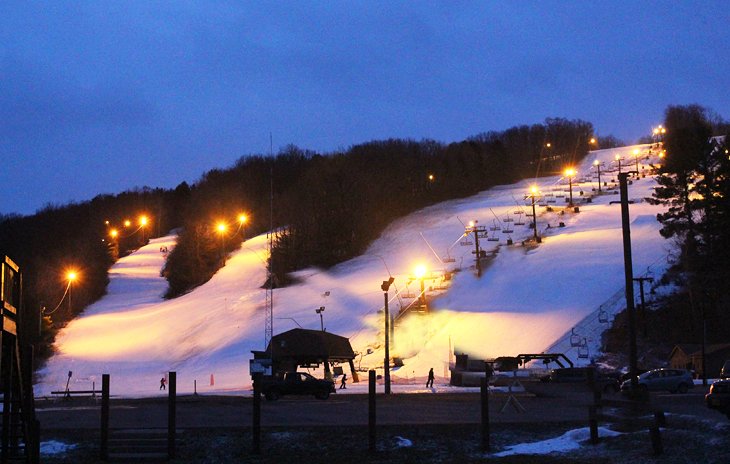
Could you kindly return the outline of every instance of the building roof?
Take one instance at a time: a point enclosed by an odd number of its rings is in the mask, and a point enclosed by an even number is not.
[[[677,350],[681,350],[686,356],[701,355],[702,344],[677,344],[673,349],[669,357],[672,358]],[[710,344],[706,345],[705,350],[706,355],[723,352],[727,350],[730,351],[730,343],[724,343],[722,344]]]
[[[301,362],[321,362],[325,360],[334,361],[348,361],[354,359],[355,355],[348,338],[320,330],[315,330],[296,328],[273,336],[265,353],[269,355],[273,346],[273,358],[278,359],[295,359]]]

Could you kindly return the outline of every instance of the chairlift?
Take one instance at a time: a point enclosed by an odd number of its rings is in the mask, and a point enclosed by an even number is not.
[[[565,197],[565,193],[559,193],[555,195],[555,196],[559,198],[563,198]]]
[[[463,240],[458,243],[462,246],[471,246],[475,244],[471,241],[467,240]]]
[[[589,348],[588,348],[586,339],[584,337],[582,344],[578,349],[578,358],[583,359],[587,359],[589,356]]]
[[[489,237],[488,236],[487,241],[493,242],[497,241],[498,243],[499,239],[499,238],[495,236],[491,236],[493,237]]]
[[[572,327],[571,332],[570,343],[572,347],[577,347],[581,345],[581,339],[580,335],[575,333],[573,328]]]
[[[506,234],[510,234],[515,232],[514,231],[513,229],[509,229],[507,228],[502,230],[502,233]]]
[[[551,198],[546,200],[546,203],[555,203],[558,201],[554,198]]]
[[[598,315],[598,319],[600,323],[608,323],[609,321],[609,316],[606,310],[600,310]]]
[[[446,257],[441,259],[442,263],[453,263],[455,262],[455,258],[450,257]]]
[[[549,206],[547,205],[549,204],[545,201],[540,201],[542,202],[538,203],[538,206],[543,207]]]
[[[515,222],[514,221],[508,214],[503,220],[503,222],[507,222],[507,223],[511,222]]]

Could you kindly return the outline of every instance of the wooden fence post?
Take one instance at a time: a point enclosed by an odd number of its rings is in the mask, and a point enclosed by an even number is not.
[[[176,456],[176,372],[173,371],[168,374],[168,450],[168,458],[173,460]]]
[[[481,408],[482,442],[481,446],[483,451],[490,451],[490,430],[489,407],[489,401],[488,378],[486,375],[485,378],[481,379]]]
[[[109,374],[102,374],[102,393],[101,416],[101,429],[100,434],[101,438],[100,449],[100,458],[103,462],[108,460],[109,425],[110,389],[110,378]]]
[[[376,450],[376,376],[374,370],[369,370],[369,392],[368,413],[369,447],[369,451],[374,453]]]
[[[260,440],[261,428],[260,424],[261,420],[261,373],[253,373],[253,397],[252,432],[253,436],[252,437],[253,453],[258,455],[261,451],[260,446]]]

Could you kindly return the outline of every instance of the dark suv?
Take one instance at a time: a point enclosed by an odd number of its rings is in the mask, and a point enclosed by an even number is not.
[[[313,395],[315,398],[325,400],[329,397],[330,393],[335,393],[334,383],[330,380],[318,379],[307,373],[301,372],[286,372],[282,378],[278,378],[266,377],[262,378],[261,392],[267,400],[274,401],[285,395]]]
[[[717,410],[725,414],[730,418],[730,379],[725,379],[714,382],[710,387],[709,393],[705,395],[706,404],[709,408]]]
[[[542,382],[569,383],[588,383],[588,371],[592,369],[596,370],[595,371],[594,377],[597,388],[604,393],[615,393],[619,391],[618,377],[607,373],[598,371],[593,368],[583,367],[572,367],[566,368],[553,369],[548,376],[541,378]]]

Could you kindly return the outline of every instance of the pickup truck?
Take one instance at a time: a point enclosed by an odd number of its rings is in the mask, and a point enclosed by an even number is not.
[[[329,397],[330,393],[335,393],[335,389],[333,381],[320,379],[314,377],[307,373],[301,372],[287,372],[282,379],[269,376],[261,378],[261,392],[268,401],[274,401],[285,395],[314,395],[315,398],[325,400]]]

